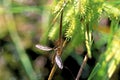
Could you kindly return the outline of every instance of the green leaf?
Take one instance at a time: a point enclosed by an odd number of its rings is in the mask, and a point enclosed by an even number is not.
[[[92,80],[92,79],[98,71],[100,68],[101,66],[98,62],[92,71],[88,79],[88,80]]]

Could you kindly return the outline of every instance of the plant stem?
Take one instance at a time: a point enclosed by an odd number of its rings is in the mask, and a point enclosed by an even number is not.
[[[56,63],[55,63],[52,68],[52,69],[48,78],[48,80],[52,80],[54,74],[57,68],[57,67]]]
[[[82,73],[82,71],[88,59],[88,55],[86,54],[84,58],[83,62],[80,68],[75,80],[79,80],[80,77]]]
[[[61,56],[62,52],[62,19],[63,15],[63,11],[62,9],[60,20],[60,25],[59,38],[59,43],[58,47],[59,47],[56,52],[55,55],[56,56],[57,55]],[[54,74],[57,68],[57,66],[55,62],[54,64],[51,71],[49,76],[48,79],[48,80],[52,80]],[[55,60],[55,58],[53,56],[54,59],[52,60]]]

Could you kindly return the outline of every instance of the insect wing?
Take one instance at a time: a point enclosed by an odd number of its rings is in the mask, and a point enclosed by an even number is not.
[[[55,57],[55,61],[59,68],[62,69],[63,69],[63,65],[62,60],[60,56],[56,55]]]
[[[45,46],[38,44],[37,43],[36,47],[41,50],[46,51],[50,51],[54,49],[46,46]]]

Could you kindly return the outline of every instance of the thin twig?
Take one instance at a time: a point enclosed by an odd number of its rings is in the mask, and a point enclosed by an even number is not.
[[[82,71],[84,67],[85,66],[88,59],[88,55],[86,54],[84,58],[83,62],[80,68],[76,78],[75,80],[79,80],[80,77],[82,73]]]
[[[56,62],[53,66],[48,78],[48,80],[52,80],[54,74],[57,68]]]

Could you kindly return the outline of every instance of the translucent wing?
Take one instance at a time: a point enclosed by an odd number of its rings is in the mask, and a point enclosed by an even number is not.
[[[36,47],[41,50],[46,51],[50,51],[54,49],[46,46],[45,46],[38,44],[37,43]]]
[[[62,60],[60,56],[56,55],[55,57],[55,61],[59,68],[62,69],[63,69],[63,65]]]

